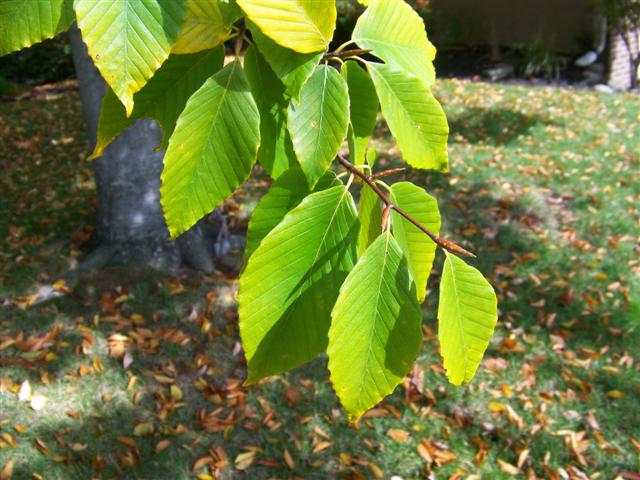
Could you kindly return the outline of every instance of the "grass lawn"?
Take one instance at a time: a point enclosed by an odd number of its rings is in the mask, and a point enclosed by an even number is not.
[[[476,265],[490,278],[500,298],[500,321],[481,368],[471,385],[459,389],[446,384],[434,332],[438,274],[433,276],[424,310],[424,345],[414,370],[401,387],[356,424],[349,424],[330,386],[324,357],[283,376],[244,389],[245,366],[237,335],[236,279],[221,273],[208,277],[187,272],[175,279],[148,273],[133,276],[115,269],[94,274],[62,298],[27,309],[28,295],[77,263],[78,245],[89,236],[94,221],[95,194],[76,90],[38,93],[21,101],[0,103],[0,235],[5,239],[0,250],[0,471],[16,478],[76,479],[301,478],[489,478],[612,479],[640,469],[640,97],[558,89],[495,85],[449,80],[438,83],[437,92],[448,113],[452,131],[450,140],[451,174],[411,171],[405,175],[437,197],[444,217],[443,233],[479,254]],[[241,226],[265,185],[254,181],[236,194],[235,223]],[[398,165],[398,151],[390,144],[383,124],[374,143],[380,154],[379,168]]]

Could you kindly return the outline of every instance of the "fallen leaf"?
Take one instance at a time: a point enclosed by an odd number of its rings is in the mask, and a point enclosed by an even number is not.
[[[290,470],[295,470],[295,464],[293,459],[290,453],[286,448],[283,455],[285,462]]]
[[[18,391],[18,399],[21,401],[27,401],[30,399],[32,390],[30,384],[28,380],[25,380],[20,386],[19,390]]]
[[[497,458],[497,462],[501,470],[502,471],[511,475],[518,475],[522,473],[522,471],[517,467],[507,462]]]
[[[137,424],[134,428],[133,432],[134,436],[140,437],[150,435],[154,433],[155,428],[153,422],[144,422]]]
[[[43,409],[45,405],[47,400],[44,396],[37,394],[31,396],[30,405],[30,407],[34,410],[38,411]]]
[[[236,458],[234,463],[237,470],[245,470],[249,468],[253,463],[255,459],[257,452],[253,451],[249,451],[251,452],[246,452],[238,454]]]
[[[14,459],[10,459],[4,466],[0,472],[0,480],[9,480],[12,478],[14,465]]]
[[[402,443],[408,441],[410,437],[410,433],[407,431],[400,429],[392,429],[394,428],[387,430],[387,434],[390,438],[396,442]]]
[[[171,445],[171,442],[169,440],[165,439],[158,442],[155,448],[155,452],[158,453],[159,453],[167,448]]]

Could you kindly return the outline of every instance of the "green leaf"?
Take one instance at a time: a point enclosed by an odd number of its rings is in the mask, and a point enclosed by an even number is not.
[[[180,54],[195,53],[204,50],[214,48],[225,40],[229,35],[232,25],[226,22],[218,0],[185,0],[186,12],[186,16],[184,23],[171,53]]]
[[[172,239],[187,230],[206,214],[210,212],[236,189],[248,176],[255,161],[260,138],[259,129],[259,112],[251,94],[239,61],[234,61],[212,76],[188,101],[178,120],[164,159],[164,169],[162,176],[161,199],[166,220]]]
[[[75,0],[74,6],[79,27],[90,54],[103,77],[126,108],[127,115],[131,114],[134,106],[133,95],[141,89],[168,57],[180,31],[186,11],[184,3],[173,0],[123,0],[115,1]]]
[[[375,87],[368,73],[355,62],[347,61],[342,68],[342,74],[347,82],[350,101],[350,115],[349,146],[352,162],[358,165],[364,163],[367,146],[376,125],[377,114],[379,105]]]
[[[233,25],[242,15],[242,11],[235,0],[218,0],[219,6],[223,16],[224,21],[228,25]]]
[[[427,283],[433,263],[437,246],[427,235],[393,210],[392,215],[392,224],[394,235],[397,241],[408,260],[409,268],[416,285],[418,300],[421,304],[425,300]],[[441,219],[436,199],[427,193],[421,188],[409,182],[399,182],[392,185],[391,190],[391,201],[436,235],[440,233]]]
[[[344,186],[340,185],[310,195],[286,215],[280,224],[269,233],[251,256],[246,269],[240,279],[239,300],[240,333],[248,365],[249,374],[246,383],[252,383],[266,376],[280,373],[303,364],[325,350],[330,322],[330,314],[340,286],[355,262],[358,224],[352,197]]]
[[[299,98],[300,90],[304,84],[311,75],[323,56],[323,52],[306,54],[297,52],[279,45],[269,38],[262,34],[258,28],[250,25],[252,34],[255,44],[263,55],[277,76],[287,88],[289,95],[294,98]]]
[[[74,21],[73,0],[0,0],[0,56],[19,50],[52,37],[68,29]]]
[[[284,86],[260,53],[253,44],[246,50],[244,67],[247,78],[260,113],[260,122],[261,142],[258,153],[258,161],[272,178],[277,178],[285,171],[297,164],[296,158],[287,128],[287,110],[290,98],[286,94]]]
[[[301,90],[299,101],[293,100],[289,106],[288,119],[288,127],[297,159],[312,186],[325,172],[339,151],[348,129],[348,118],[349,100],[346,82],[335,69],[321,64],[316,69]]]
[[[337,15],[335,1],[301,0],[237,0],[238,4],[252,22],[256,24],[265,35],[284,47],[303,53],[309,53],[324,50],[333,36]]]
[[[444,265],[440,288],[440,295],[438,315],[440,349],[448,379],[454,385],[469,383],[475,374],[494,331],[497,320],[497,299],[492,287],[478,270],[468,265],[462,260],[452,254],[445,252],[447,256]]]
[[[361,188],[358,209],[358,214],[360,222],[360,228],[358,242],[358,257],[360,258],[371,244],[379,237],[381,232],[382,212],[382,207],[378,195],[369,187],[365,185]]]
[[[435,70],[433,64],[436,50],[427,37],[423,20],[414,9],[403,0],[377,0],[372,2],[369,8],[359,17],[353,32],[352,38],[361,48],[370,49],[374,55],[385,61],[389,65],[394,66],[416,76],[428,86],[435,82]]]
[[[305,197],[311,193],[305,176],[299,166],[295,166],[282,174],[272,185],[256,206],[248,226],[247,239],[244,255],[245,263],[268,233],[280,223],[287,213],[299,204]],[[341,184],[333,172],[328,171],[319,181],[314,190],[319,191]]]
[[[188,55],[171,55],[142,90],[134,95],[135,106],[131,116],[127,117],[124,107],[109,87],[103,98],[99,121],[96,147],[90,159],[102,155],[104,149],[118,134],[141,118],[149,118],[157,120],[164,132],[160,148],[165,150],[177,120],[187,101],[196,90],[212,75],[222,67],[224,59],[224,48],[219,48]]]
[[[342,404],[352,418],[357,418],[393,391],[410,370],[420,348],[422,337],[421,331],[422,313],[416,298],[415,287],[408,270],[407,264],[397,243],[389,232],[384,232],[365,252],[340,288],[340,294],[332,313],[332,321],[329,333],[329,345],[327,350],[332,383]]]
[[[448,166],[447,142],[449,129],[444,111],[427,87],[416,77],[383,64],[369,63],[368,67],[381,103],[382,112],[406,162],[417,168],[428,168],[447,171]]]

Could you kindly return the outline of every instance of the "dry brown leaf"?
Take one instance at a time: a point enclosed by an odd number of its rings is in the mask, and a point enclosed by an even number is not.
[[[36,447],[40,452],[42,455],[47,456],[49,455],[49,451],[48,448],[44,442],[40,438],[36,437],[34,441]]]
[[[396,442],[402,443],[408,441],[410,437],[410,432],[400,429],[392,429],[394,428],[387,430],[387,436],[388,436],[393,440]]]
[[[167,439],[163,439],[156,444],[155,451],[156,453],[160,453],[171,445],[171,442]]]
[[[13,474],[14,464],[15,463],[13,459],[10,459],[3,467],[1,471],[0,469],[0,480],[9,480],[11,479]]]
[[[295,470],[295,463],[288,449],[285,449],[283,455],[284,460],[290,470]]]

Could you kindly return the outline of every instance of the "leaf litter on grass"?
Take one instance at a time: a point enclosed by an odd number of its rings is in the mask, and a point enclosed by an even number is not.
[[[0,478],[263,478],[512,478],[633,478],[640,454],[638,334],[640,253],[639,247],[640,101],[637,97],[548,88],[529,88],[448,80],[439,83],[437,93],[451,117],[451,175],[410,171],[407,175],[437,197],[448,221],[442,230],[479,254],[478,267],[488,274],[500,298],[500,324],[476,379],[466,388],[446,386],[437,349],[433,299],[425,306],[424,345],[416,366],[397,391],[354,424],[349,424],[328,383],[324,359],[245,390],[245,367],[238,338],[235,299],[238,279],[221,273],[208,277],[186,272],[175,279],[149,273],[123,283],[122,272],[105,272],[48,303],[28,308],[30,286],[50,280],[73,264],[81,243],[89,237],[95,216],[95,193],[75,90],[0,104],[0,164],[3,168],[0,226],[4,235],[0,276]],[[227,205],[234,228],[246,226],[246,214],[266,185],[262,179],[247,184]],[[380,168],[397,163],[397,151],[388,143],[382,123],[373,143],[380,153]],[[28,405],[35,394],[47,399],[38,410]],[[438,283],[431,281],[429,299],[434,298]],[[442,257],[433,268],[442,269]]]

